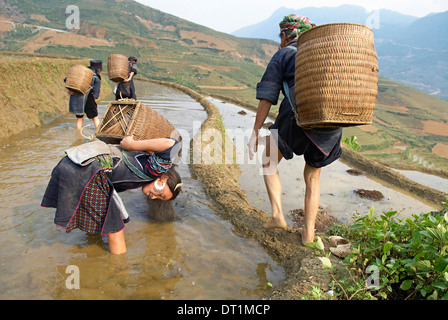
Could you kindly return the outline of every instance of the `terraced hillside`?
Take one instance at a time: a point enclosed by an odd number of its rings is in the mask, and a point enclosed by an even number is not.
[[[32,1],[28,0],[0,0],[0,51],[92,58],[97,58],[107,61],[107,57],[113,53],[137,56],[139,76],[181,84],[193,89],[237,99],[256,108],[255,90],[268,62],[277,49],[278,43],[268,40],[239,38],[204,27],[129,0],[93,0],[89,1],[53,0]],[[379,85],[378,102],[373,125],[344,129],[344,137],[356,136],[362,153],[372,158],[391,164],[408,164],[448,170],[448,102],[437,99],[416,89],[382,78]],[[80,29],[67,30],[66,24],[69,14],[65,13],[68,6],[76,3],[80,11]]]
[[[223,86],[243,90],[249,88],[254,88],[267,63],[277,49],[278,44],[269,40],[239,38],[204,27],[129,0],[57,1],[53,0],[31,1],[0,0],[0,35],[3,41],[0,42],[0,50],[5,51],[98,58],[106,61],[111,52],[138,57],[138,68],[140,76],[182,84],[195,89],[206,89]],[[66,14],[66,8],[75,3],[80,13],[80,28],[68,30],[65,21],[70,18],[70,14]]]
[[[441,100],[405,85],[381,78],[379,84],[379,93],[375,110],[373,124],[369,125],[344,129],[344,137],[356,136],[362,153],[371,158],[394,165],[403,164],[409,164],[437,168],[444,170],[448,170],[448,102]]]

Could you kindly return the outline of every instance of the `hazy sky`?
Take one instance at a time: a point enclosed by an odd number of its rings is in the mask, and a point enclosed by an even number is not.
[[[361,6],[370,11],[383,8],[418,17],[422,17],[433,12],[441,12],[448,11],[448,0],[316,0],[310,1],[288,0],[204,0],[136,0],[136,1],[158,10],[171,14],[198,24],[203,25],[218,31],[230,33],[246,26],[265,20],[271,16],[274,11],[281,7],[285,7],[293,9],[297,9],[309,7],[335,7],[344,4],[349,4]]]

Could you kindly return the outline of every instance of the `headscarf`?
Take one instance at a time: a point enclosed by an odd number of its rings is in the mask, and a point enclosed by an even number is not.
[[[291,36],[295,37],[294,38],[294,39],[298,37],[300,33],[310,29],[316,26],[308,17],[296,15],[297,14],[291,14],[289,15],[284,17],[283,19],[279,24],[281,32],[288,30],[292,31],[291,32]]]

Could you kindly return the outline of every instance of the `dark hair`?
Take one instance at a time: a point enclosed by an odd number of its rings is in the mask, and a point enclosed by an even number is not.
[[[174,221],[179,219],[175,209],[173,201],[165,201],[158,199],[153,199],[147,198],[148,203],[149,205],[148,216],[156,221],[161,222]]]
[[[292,30],[290,29],[286,29],[282,31],[281,31],[279,35],[280,39],[283,32],[284,33],[286,38],[292,38],[295,36],[292,34]]]
[[[173,195],[173,197],[169,200],[174,200],[179,194],[182,190],[181,186],[177,185],[181,183],[181,178],[179,174],[177,172],[174,167],[173,167],[166,172],[168,176],[167,184],[169,188]],[[177,188],[175,187],[178,186]]]
[[[148,213],[149,217],[161,222],[166,221],[174,221],[178,219],[177,213],[176,212],[172,201],[166,201],[158,199],[152,199],[148,198],[149,203],[150,207]],[[174,200],[178,196],[181,191],[181,187],[175,187],[181,182],[181,178],[175,169],[171,167],[166,173],[168,176],[167,185],[174,196],[169,200]]]
[[[137,63],[137,59],[134,57],[132,56],[128,58],[128,61],[132,62],[130,61]]]

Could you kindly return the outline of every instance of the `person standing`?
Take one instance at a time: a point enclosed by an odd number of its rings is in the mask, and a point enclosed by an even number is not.
[[[280,24],[280,48],[270,61],[261,80],[257,85],[258,108],[252,134],[248,144],[250,160],[257,150],[259,131],[268,115],[271,106],[277,104],[281,90],[285,97],[281,103],[275,123],[269,127],[270,133],[266,145],[266,151],[263,156],[263,177],[272,208],[272,220],[265,224],[264,228],[269,230],[286,228],[287,224],[284,217],[281,200],[282,186],[277,167],[282,158],[289,160],[293,158],[294,154],[304,156],[305,166],[303,174],[306,187],[305,191],[304,208],[305,222],[300,231],[303,244],[314,241],[315,223],[320,201],[320,177],[321,169],[338,159],[342,153],[341,144],[342,128],[325,128],[305,129],[298,126],[294,115],[295,101],[295,95],[286,96],[289,92],[295,93],[295,58],[297,51],[297,39],[300,33],[316,26],[309,18],[292,14],[284,17]]]
[[[132,99],[137,100],[134,83],[133,79],[134,77],[137,73],[136,64],[137,66],[137,60],[136,58],[132,56],[128,58],[129,66],[129,72],[128,77],[119,83],[118,83],[115,94],[116,94],[116,100],[123,99]]]
[[[69,89],[68,91],[70,95],[69,102],[69,113],[73,114],[77,117],[76,126],[78,130],[82,129],[84,114],[89,119],[93,120],[96,129],[98,127],[100,122],[98,116],[97,104],[96,100],[99,98],[101,87],[101,83],[102,61],[96,59],[90,61],[90,65],[89,68],[93,71],[93,75],[91,84],[89,89],[86,94],[83,95],[74,91]]]

